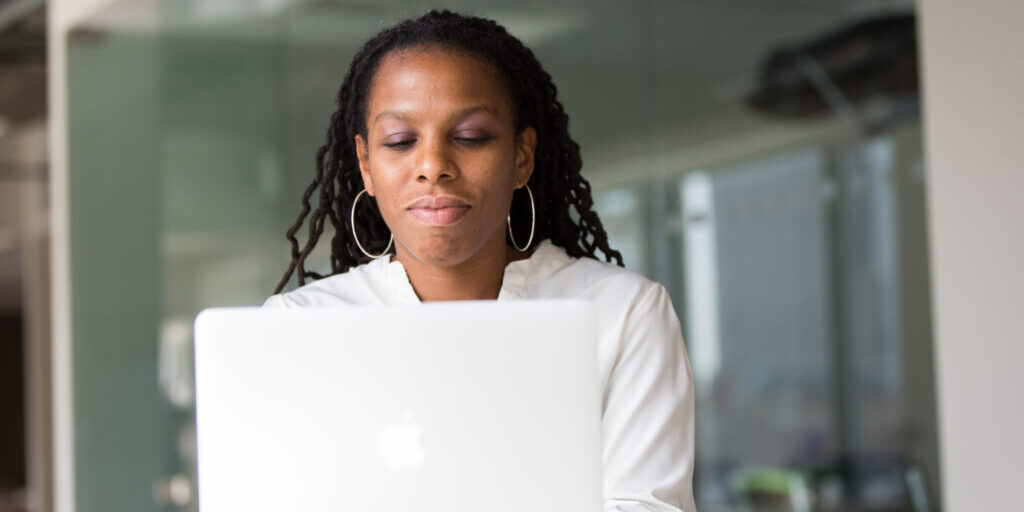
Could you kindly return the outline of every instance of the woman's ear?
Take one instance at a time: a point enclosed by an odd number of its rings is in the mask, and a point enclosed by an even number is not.
[[[515,188],[520,188],[526,185],[530,178],[534,169],[535,162],[534,158],[537,142],[537,133],[533,126],[528,126],[519,133],[516,138]]]
[[[354,138],[355,139],[356,153],[359,165],[360,172],[364,186],[370,196],[375,196],[369,168],[368,146],[364,139],[360,134],[356,134]]]

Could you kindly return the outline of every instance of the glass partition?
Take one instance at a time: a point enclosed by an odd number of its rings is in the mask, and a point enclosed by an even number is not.
[[[701,511],[938,510],[938,481],[921,154],[915,88],[898,81],[916,73],[913,57],[906,61],[900,22],[914,11],[907,1],[647,2],[445,2],[442,6],[495,18],[530,46],[551,74],[569,114],[598,210],[626,266],[666,284],[680,317],[694,370],[698,400],[695,493]],[[191,321],[202,307],[259,304],[271,293],[290,259],[284,233],[294,220],[348,62],[361,43],[382,27],[427,9],[419,2],[280,1],[119,1],[68,34],[71,247],[77,511],[195,510]],[[843,61],[880,66],[857,76]],[[327,269],[326,251],[319,250],[314,268]],[[878,82],[895,68],[894,85]],[[875,60],[857,61],[857,49]]]

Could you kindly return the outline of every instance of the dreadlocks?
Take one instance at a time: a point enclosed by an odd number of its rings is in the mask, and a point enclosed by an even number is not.
[[[557,97],[557,89],[530,49],[494,21],[450,12],[433,10],[418,18],[407,20],[381,32],[367,42],[354,57],[336,97],[337,108],[331,117],[326,142],[316,153],[316,175],[302,195],[302,206],[296,222],[287,230],[286,236],[290,243],[292,260],[274,293],[280,293],[294,272],[301,287],[307,279],[319,279],[325,276],[305,269],[305,262],[323,233],[325,222],[329,222],[335,231],[331,241],[331,274],[343,273],[352,267],[370,260],[358,248],[353,239],[349,213],[356,195],[363,187],[353,138],[358,133],[365,138],[367,101],[374,74],[384,56],[395,50],[416,47],[435,46],[481,58],[495,68],[512,100],[516,134],[531,125],[537,131],[534,171],[529,181],[536,205],[535,240],[549,239],[572,256],[597,258],[596,251],[600,250],[608,261],[622,265],[622,255],[609,247],[606,232],[593,209],[590,185],[580,174],[582,163],[578,144],[568,134],[568,117]],[[361,240],[368,250],[382,250],[387,244],[390,232],[375,207],[363,206],[354,213]],[[529,208],[524,201],[513,201],[512,228],[519,240],[525,240],[529,229]],[[307,242],[303,246],[295,236],[309,215]],[[316,192],[317,207],[314,211],[310,202]]]

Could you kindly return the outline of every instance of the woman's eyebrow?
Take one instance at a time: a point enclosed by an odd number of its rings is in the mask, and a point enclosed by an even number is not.
[[[456,112],[449,116],[449,120],[461,119],[478,112],[486,112],[498,118],[498,114],[497,110],[489,106],[481,105],[468,107]]]
[[[404,121],[409,121],[413,119],[413,117],[407,113],[400,111],[385,111],[376,115],[373,120],[373,124],[375,124],[381,119],[386,117],[393,118]]]
[[[486,112],[498,118],[498,111],[492,107],[484,105],[477,105],[464,108],[457,111],[448,116],[448,121],[459,120],[478,112]],[[407,111],[395,110],[389,110],[378,113],[373,120],[373,125],[383,118],[392,118],[404,121],[412,121],[416,117]]]

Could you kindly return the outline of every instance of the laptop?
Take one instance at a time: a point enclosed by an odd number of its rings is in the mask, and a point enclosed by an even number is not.
[[[600,387],[598,382],[593,310],[584,301],[469,301],[402,306],[289,309],[217,308],[201,311],[195,322],[196,394],[199,512],[360,511],[478,512],[482,511],[595,512],[601,509]]]

